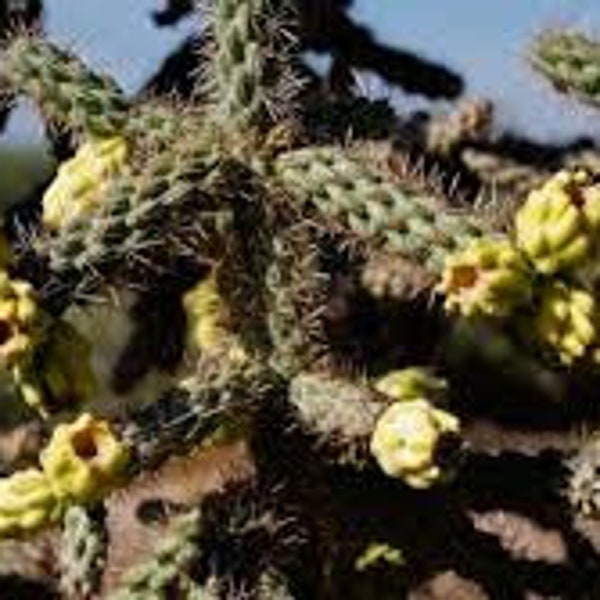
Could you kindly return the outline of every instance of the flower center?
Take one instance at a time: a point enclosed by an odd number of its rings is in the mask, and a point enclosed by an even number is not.
[[[72,440],[73,449],[77,456],[83,460],[92,460],[97,456],[98,452],[97,443],[91,431],[82,431],[75,434]]]
[[[477,267],[465,265],[456,268],[452,270],[450,286],[451,289],[455,289],[472,288],[476,283],[479,275]]]

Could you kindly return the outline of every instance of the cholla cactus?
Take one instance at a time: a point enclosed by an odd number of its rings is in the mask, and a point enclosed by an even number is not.
[[[564,93],[572,94],[576,97],[590,104],[597,106],[600,102],[600,47],[597,42],[582,34],[574,31],[567,31],[556,30],[545,32],[537,38],[532,48],[531,59],[532,65],[550,81],[556,89]]]
[[[102,519],[92,511],[79,506],[72,506],[64,514],[60,560],[62,572],[61,581],[61,590],[69,597],[89,597],[98,591],[100,580],[104,565],[107,546],[106,532],[103,527]]]
[[[593,177],[578,170],[559,173],[530,195],[516,215],[513,232],[495,232],[478,209],[455,205],[426,177],[398,170],[388,147],[358,144],[305,145],[312,137],[294,117],[300,84],[292,5],[285,0],[216,0],[206,19],[206,62],[191,100],[128,99],[111,79],[93,74],[77,58],[32,35],[18,35],[6,43],[0,73],[11,93],[31,96],[49,123],[73,134],[74,156],[59,166],[57,175],[43,195],[43,215],[23,237],[17,208],[7,229],[11,249],[0,261],[0,360],[24,399],[48,417],[49,438],[35,466],[0,479],[0,537],[22,537],[64,519],[63,555],[78,559],[63,567],[63,588],[72,594],[105,596],[103,565],[114,559],[110,517],[96,529],[81,510],[112,513],[143,488],[150,470],[159,482],[166,472],[207,459],[214,462],[200,476],[184,477],[182,500],[168,505],[185,514],[150,561],[123,579],[117,598],[161,598],[171,594],[194,598],[337,597],[335,577],[349,565],[353,578],[370,575],[353,567],[361,550],[375,548],[366,561],[398,563],[395,540],[370,534],[371,522],[391,523],[407,498],[424,498],[417,511],[441,508],[460,545],[465,521],[427,491],[454,473],[460,451],[462,412],[473,396],[466,369],[444,354],[446,334],[457,318],[492,335],[498,322],[519,343],[534,337],[537,343],[513,353],[511,343],[471,335],[506,368],[506,354],[522,364],[519,373],[538,373],[527,360],[537,355],[554,368],[558,356],[567,377],[583,375],[573,367],[598,354],[595,269],[600,229],[600,193]],[[111,403],[101,402],[89,362],[96,339],[84,339],[70,320],[73,306],[85,312],[92,297],[111,298],[122,295],[166,299],[179,313],[147,328],[142,317],[120,359],[160,365],[161,390]],[[249,487],[233,486],[205,498],[212,471],[227,471],[220,458],[226,446],[247,454]],[[456,131],[440,145],[451,154],[460,137],[487,135],[488,113],[484,105],[454,123]],[[362,496],[376,488],[381,515],[372,520]],[[323,565],[307,570],[317,554]]]

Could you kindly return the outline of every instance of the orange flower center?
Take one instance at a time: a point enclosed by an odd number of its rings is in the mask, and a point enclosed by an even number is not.
[[[456,289],[471,288],[476,284],[479,274],[477,267],[465,265],[465,266],[456,267],[452,270],[450,284],[450,289]]]
[[[72,441],[73,448],[76,455],[83,460],[89,461],[94,459],[98,454],[98,449],[96,441],[92,431],[88,430],[84,430],[74,434]]]

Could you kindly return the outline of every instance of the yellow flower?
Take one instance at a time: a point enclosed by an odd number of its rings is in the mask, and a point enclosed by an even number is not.
[[[435,377],[426,369],[416,367],[391,372],[379,379],[374,386],[377,391],[399,401],[413,400],[425,397],[430,398],[446,391],[447,386],[445,381]]]
[[[119,136],[106,139],[88,141],[81,146],[74,157],[61,165],[55,178],[45,193],[43,200],[43,222],[48,228],[57,229],[76,218],[90,213],[101,204],[103,191],[114,175],[124,170],[126,164],[128,152],[126,141]]]
[[[456,312],[466,317],[479,316],[506,317],[520,304],[526,303],[531,293],[532,279],[523,258],[507,239],[480,239],[471,241],[464,249],[450,255],[446,259],[441,283],[437,290],[446,295],[445,308],[450,312]]]
[[[450,434],[457,435],[460,429],[459,419],[449,413],[435,408],[426,399],[416,399],[410,401],[393,403],[380,417],[372,435],[370,448],[380,467],[388,476],[401,479],[411,487],[419,489],[427,488],[440,480],[444,474],[441,467],[436,462],[436,454],[442,437]]]
[[[214,271],[183,296],[183,303],[187,319],[187,343],[190,350],[197,353],[212,352],[217,350],[222,351],[232,360],[238,362],[245,362],[248,357],[240,341],[229,328],[229,314],[226,306],[218,291],[216,271]]]
[[[0,363],[6,368],[24,360],[32,352],[34,345],[34,338],[39,319],[39,314],[32,287],[26,282],[15,280],[11,280],[6,272],[0,270]]]
[[[36,469],[29,469],[15,474],[7,478],[0,479],[0,537],[19,536],[26,533],[34,531],[57,520],[61,514],[61,506],[54,494],[46,475]]]
[[[48,445],[41,454],[40,459],[43,471],[47,476],[57,497],[75,503],[87,503],[99,500],[121,483],[129,458],[128,450],[116,437],[112,431],[108,422],[95,418],[88,414],[83,414],[74,423],[57,426]]]
[[[183,304],[186,312],[188,323],[188,342],[191,348],[201,351],[207,351],[219,345],[227,335],[224,324],[226,319],[225,309],[217,287],[216,273],[213,271],[210,275],[199,282],[196,286],[186,293],[183,299]]]
[[[598,234],[600,227],[600,186],[593,183],[589,174],[580,170],[575,172],[561,171],[549,180],[539,189],[532,191],[524,204],[517,213],[515,218],[516,240],[519,247],[528,257],[538,271],[544,274],[551,274],[583,265],[591,258],[596,248]]]
[[[572,289],[561,283],[554,283],[545,290],[541,300],[541,306],[534,322],[533,330],[534,334],[539,341],[555,350],[563,364],[570,365],[577,359],[582,358],[597,339],[597,309],[594,297],[586,291],[577,289]]]

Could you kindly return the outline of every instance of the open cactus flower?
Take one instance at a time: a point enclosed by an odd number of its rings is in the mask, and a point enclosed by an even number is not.
[[[57,426],[48,444],[40,455],[41,469],[30,468],[13,474],[0,480],[0,538],[26,535],[57,522],[70,505],[87,505],[99,502],[114,489],[123,484],[129,461],[129,454],[125,445],[115,436],[108,422],[83,413],[75,422]]]
[[[100,499],[122,482],[128,463],[129,455],[126,446],[116,437],[107,421],[95,418],[88,414],[83,414],[74,423],[58,425],[55,430],[49,443],[40,456],[40,462],[56,496],[62,500],[74,503],[88,503]]]
[[[482,316],[496,318],[505,318],[520,306],[527,304],[532,292],[532,276],[522,255],[506,238],[490,239],[484,238],[470,243],[463,249],[449,255],[446,260],[441,282],[437,289],[445,295],[445,308],[449,311],[468,317]]]

